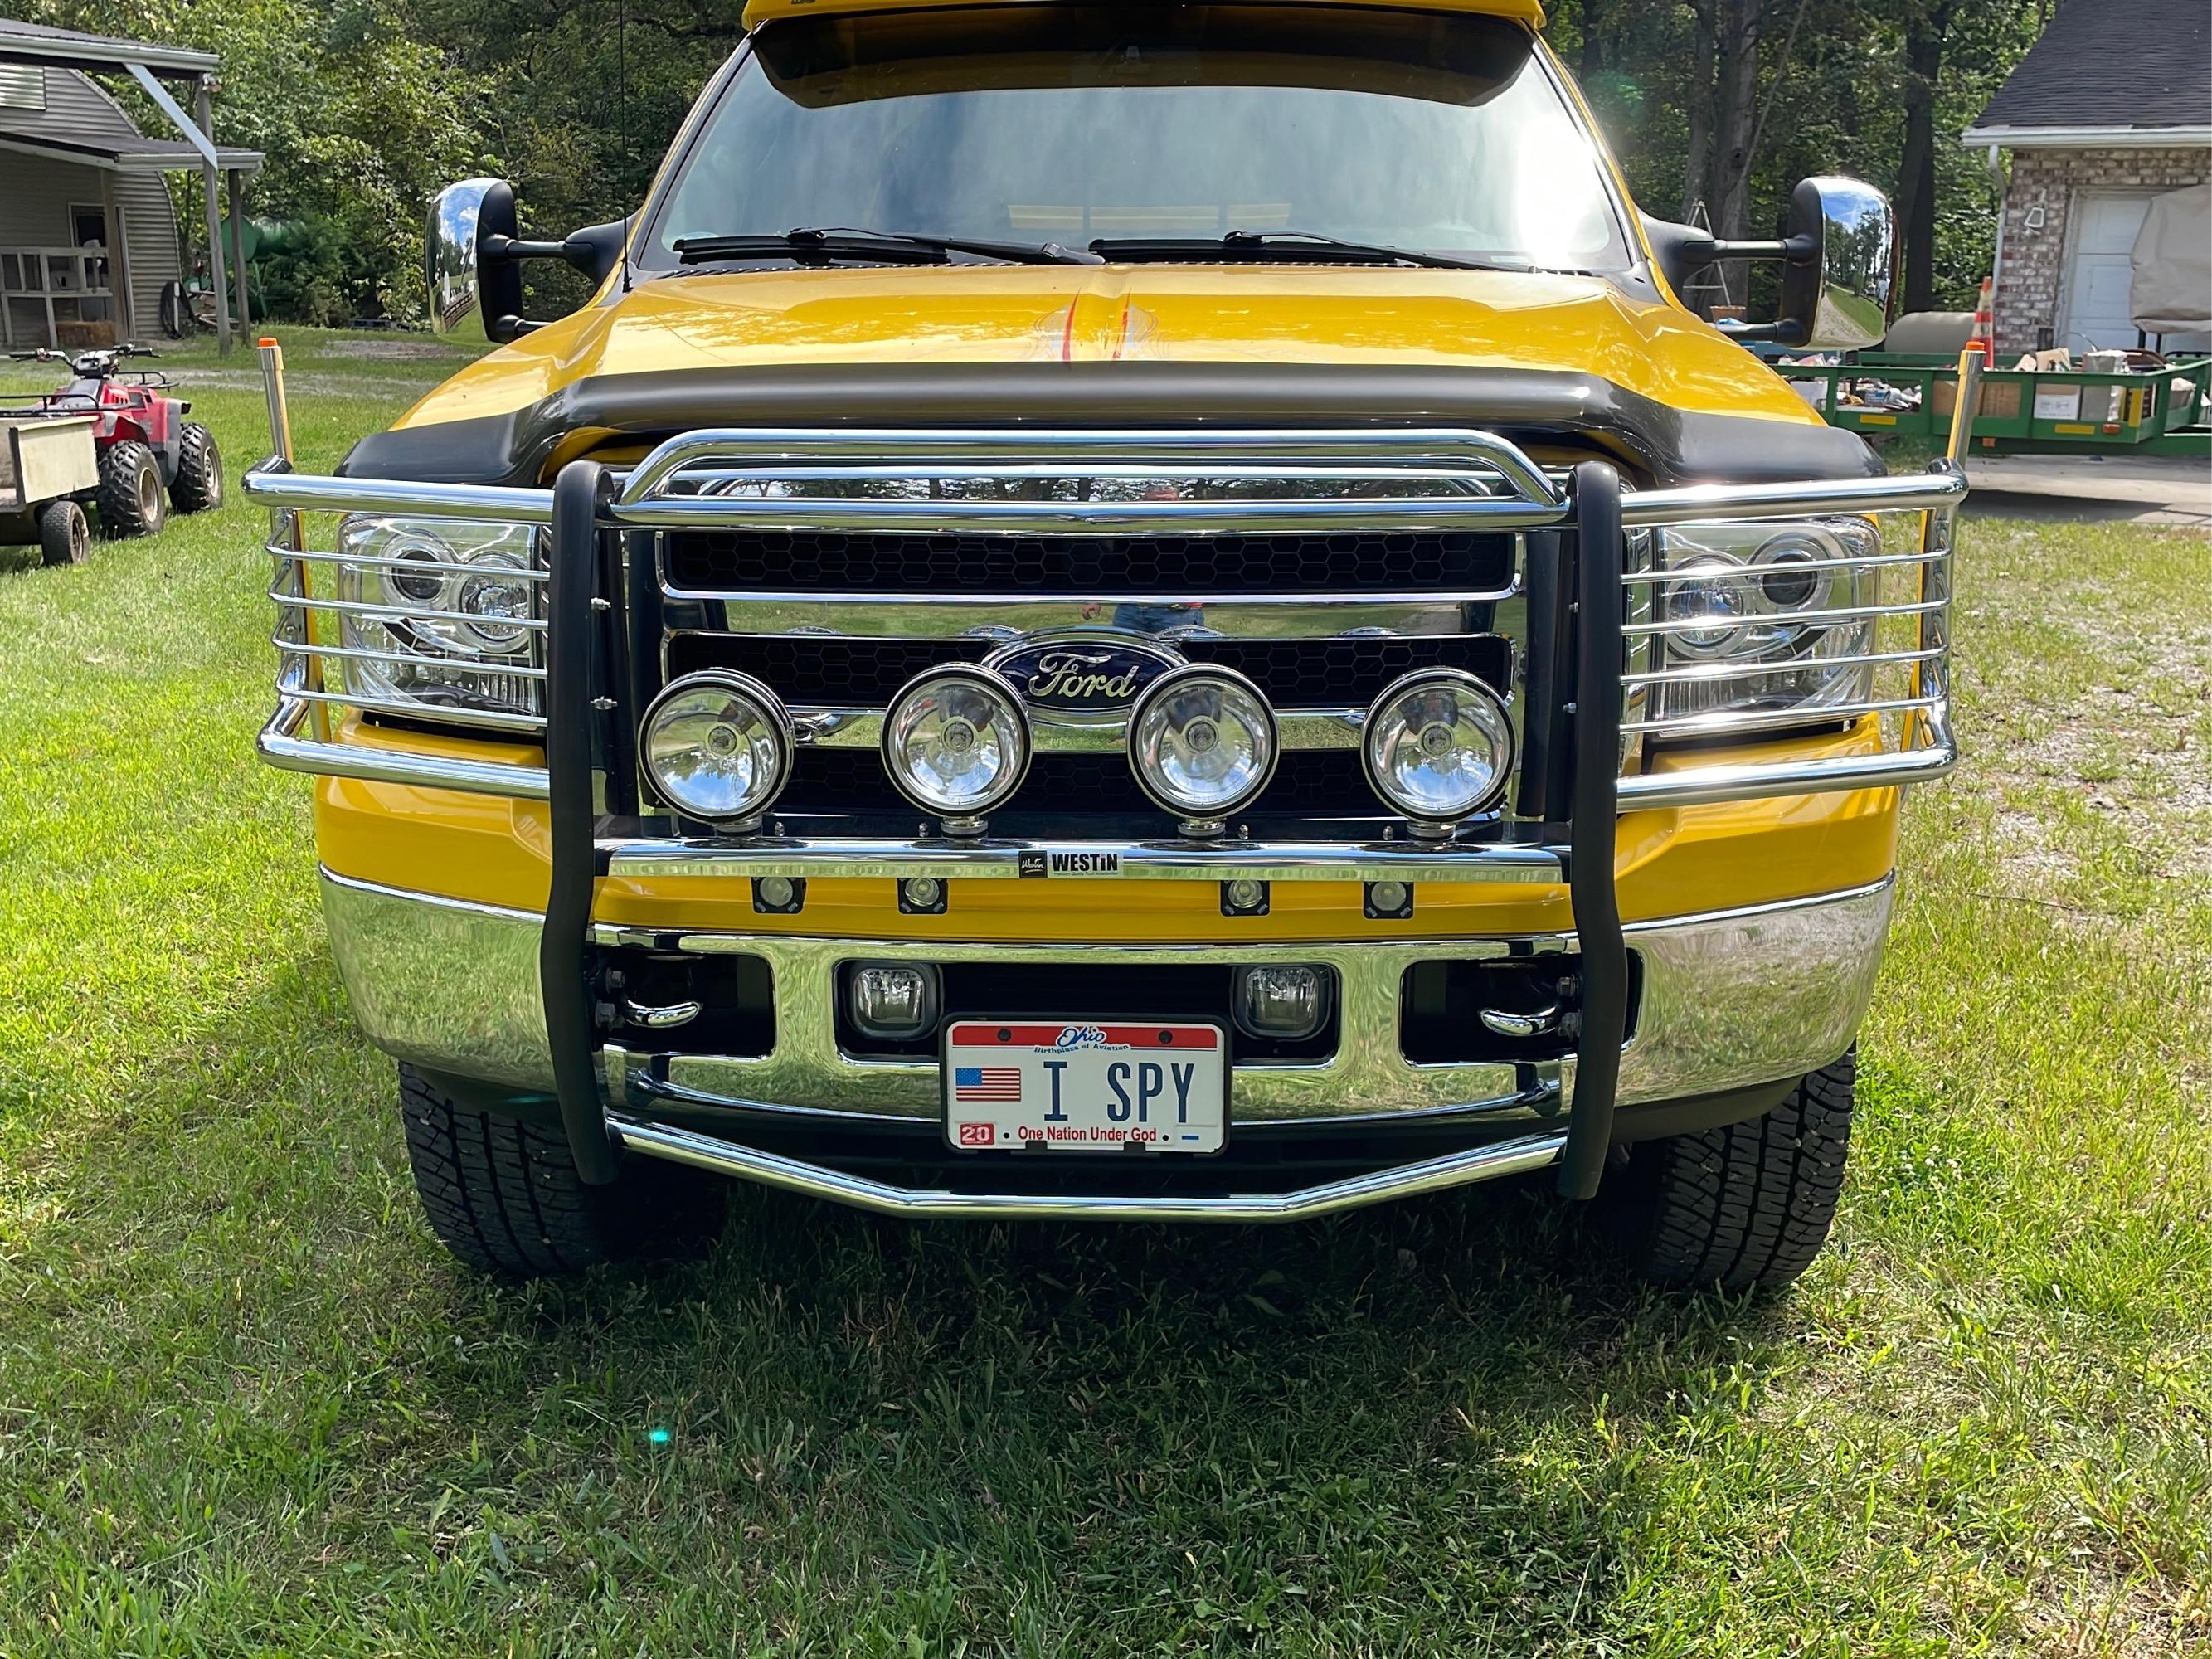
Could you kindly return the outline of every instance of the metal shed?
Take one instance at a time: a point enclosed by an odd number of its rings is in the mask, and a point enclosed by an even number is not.
[[[244,178],[262,167],[258,152],[216,143],[211,134],[218,59],[213,53],[108,38],[0,18],[0,337],[9,344],[62,344],[63,323],[111,324],[118,340],[155,332],[161,288],[183,275],[184,254],[164,175],[179,171],[198,172],[204,179],[210,276],[216,292],[219,346],[231,345],[233,303],[244,318],[244,262],[227,256],[221,234],[226,179],[232,225],[242,223]],[[136,82],[177,131],[177,137],[147,137],[95,76],[104,74]],[[179,93],[195,106],[188,114]]]

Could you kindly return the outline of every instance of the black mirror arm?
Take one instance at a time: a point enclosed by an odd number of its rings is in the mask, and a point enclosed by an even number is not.
[[[482,258],[493,263],[550,258],[563,260],[598,283],[605,280],[619,260],[628,238],[629,221],[623,220],[586,228],[560,241],[529,240],[496,233],[485,236],[479,246]]]
[[[1683,246],[1681,254],[1700,264],[1737,260],[1772,261],[1800,265],[1810,264],[1820,258],[1820,247],[1817,237],[1802,234],[1782,240],[1734,241],[1711,239]]]
[[[1808,336],[1804,325],[1796,319],[1785,319],[1764,324],[1728,325],[1722,330],[1729,338],[1735,341],[1771,343],[1793,348],[1806,344]]]

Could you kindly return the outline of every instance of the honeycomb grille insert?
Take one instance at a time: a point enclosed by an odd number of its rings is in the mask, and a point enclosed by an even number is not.
[[[662,551],[667,580],[676,588],[707,592],[836,592],[1234,594],[1253,592],[1499,592],[1510,581],[1514,543],[1510,534],[1354,531],[1320,533],[1126,537],[1053,537],[689,529],[666,532]]]
[[[1275,707],[1284,709],[1365,707],[1392,681],[1419,668],[1450,667],[1472,672],[1502,691],[1508,689],[1511,664],[1510,643],[1500,635],[1349,637],[1313,640],[1205,640],[1173,641],[1175,649],[1189,659],[1236,670],[1259,684]],[[791,704],[883,708],[915,676],[945,663],[980,661],[993,647],[975,641],[680,634],[669,641],[669,668],[673,676],[717,667],[755,675]]]

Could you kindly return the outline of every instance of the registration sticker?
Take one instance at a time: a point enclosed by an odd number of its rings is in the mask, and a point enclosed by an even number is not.
[[[954,1023],[946,1032],[944,1063],[946,1139],[955,1149],[973,1152],[1126,1152],[1204,1154],[1219,1152],[1225,1141],[1228,1060],[1225,1031],[1212,1024],[970,1020]]]

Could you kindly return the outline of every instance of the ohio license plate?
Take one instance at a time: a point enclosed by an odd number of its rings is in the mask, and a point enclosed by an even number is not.
[[[1220,1151],[1226,1135],[1227,1045],[1223,1029],[1207,1024],[970,1021],[955,1022],[946,1034],[944,1064],[946,1137],[953,1148],[968,1151],[1141,1152],[1204,1154]]]

